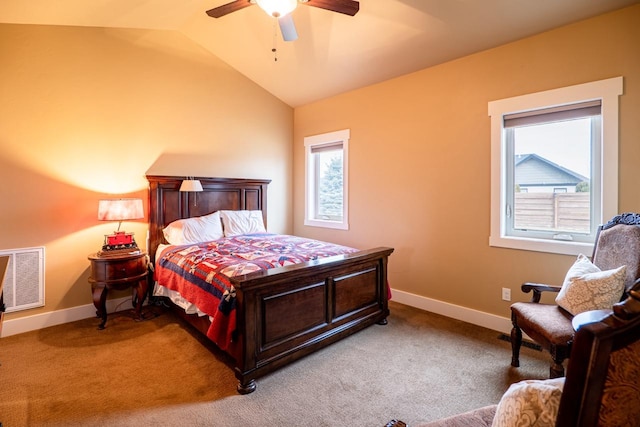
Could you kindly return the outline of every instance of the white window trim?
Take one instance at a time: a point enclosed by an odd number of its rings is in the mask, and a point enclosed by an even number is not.
[[[602,99],[601,180],[601,222],[618,215],[618,149],[619,133],[618,128],[619,106],[618,97],[623,94],[623,76],[608,79],[525,95],[488,102],[488,112],[491,117],[491,216],[489,245],[499,247],[572,255],[583,253],[590,255],[593,248],[593,243],[569,242],[506,236],[505,225],[504,194],[505,172],[503,158],[505,146],[503,140],[503,116],[506,114],[580,102],[593,99]]]
[[[350,129],[336,131],[307,137],[304,138],[305,152],[305,216],[304,225],[318,227],[347,230],[349,229],[348,214],[348,148],[350,136]],[[343,151],[343,216],[342,221],[320,220],[311,218],[312,206],[311,204],[314,199],[314,194],[315,190],[314,183],[309,176],[309,165],[311,153],[311,147],[333,144],[335,143],[342,143]]]

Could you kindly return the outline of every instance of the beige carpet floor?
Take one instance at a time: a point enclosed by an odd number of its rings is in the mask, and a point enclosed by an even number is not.
[[[523,347],[520,369],[510,367],[510,344],[498,338],[500,333],[392,302],[389,325],[375,325],[259,380],[256,392],[243,396],[236,394],[236,381],[228,358],[212,346],[208,345],[171,314],[149,307],[144,310],[151,319],[135,323],[128,312],[110,315],[106,330],[96,330],[99,319],[88,319],[0,339],[0,421],[4,427],[44,426],[381,426],[396,417],[410,424],[432,420],[496,402],[511,383],[522,379],[543,378],[548,374],[548,355]]]

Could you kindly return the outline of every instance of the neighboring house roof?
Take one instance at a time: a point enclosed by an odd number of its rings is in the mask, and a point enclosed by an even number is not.
[[[522,154],[516,156],[515,169],[516,167],[516,184],[523,186],[569,186],[579,184],[577,183],[590,180],[588,178],[559,165],[536,154]]]

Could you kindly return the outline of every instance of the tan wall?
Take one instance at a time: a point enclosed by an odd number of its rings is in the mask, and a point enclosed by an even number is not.
[[[490,121],[486,104],[493,100],[618,76],[624,76],[624,94],[620,99],[619,211],[640,211],[638,188],[640,181],[640,57],[640,5],[629,8],[522,40],[382,83],[340,95],[296,109],[294,121],[294,233],[339,242],[363,248],[382,245],[396,248],[390,260],[390,283],[393,288],[507,317],[509,303],[501,301],[501,287],[511,287],[513,299],[526,299],[519,291],[519,284],[526,280],[560,284],[574,257],[489,247],[490,201]],[[304,226],[304,136],[351,128],[349,160],[349,197],[350,231],[333,231]]]
[[[46,307],[8,314],[7,320],[91,303],[87,255],[100,249],[104,235],[113,231],[118,225],[97,221],[98,200],[111,194],[140,196],[147,202],[145,173],[157,174],[260,178],[273,179],[269,189],[269,229],[280,232],[291,232],[291,190],[293,110],[188,39],[176,32],[20,25],[0,25],[0,225],[0,250],[44,246],[46,253]],[[123,230],[134,231],[140,246],[146,247],[146,220],[122,224]]]

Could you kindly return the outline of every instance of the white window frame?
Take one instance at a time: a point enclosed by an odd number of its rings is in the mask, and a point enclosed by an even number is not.
[[[616,77],[608,79],[499,100],[488,102],[488,111],[491,121],[491,217],[489,245],[498,247],[572,255],[583,253],[589,255],[593,248],[593,243],[577,242],[510,236],[506,232],[506,148],[503,125],[506,114],[529,111],[599,99],[602,104],[602,116],[600,155],[600,181],[601,187],[600,210],[592,220],[601,222],[618,214],[618,120],[619,112],[618,97],[623,94],[623,77]],[[591,179],[599,179],[595,175]],[[596,159],[598,153],[594,153]]]
[[[595,239],[600,219],[601,205],[601,179],[590,179],[590,213],[589,217],[595,219],[590,222],[589,232],[553,232],[549,230],[522,229],[515,227],[515,193],[511,190],[514,188],[515,170],[516,165],[514,152],[515,134],[516,127],[511,126],[507,129],[508,115],[504,117],[503,142],[506,151],[503,157],[505,172],[503,187],[505,191],[504,206],[507,212],[511,212],[511,219],[505,219],[505,235],[512,237],[523,237],[529,239],[541,239],[545,240],[553,239],[586,243],[591,244]],[[553,108],[553,113],[549,109],[535,110],[515,114],[517,120],[525,121],[520,125],[533,124],[544,124],[553,123],[558,117],[567,119],[574,118],[581,118],[588,119],[591,132],[591,137],[589,142],[590,150],[590,175],[594,177],[601,177],[601,166],[600,157],[602,144],[601,119],[601,100],[596,100],[585,103],[571,104]],[[597,115],[594,114],[594,109],[598,111]]]
[[[348,216],[348,148],[350,136],[350,129],[341,130],[307,137],[304,138],[305,152],[305,216],[304,225],[318,227],[347,230],[349,229]],[[317,219],[313,217],[316,210],[317,196],[317,185],[315,164],[312,149],[324,146],[334,145],[341,144],[343,153],[343,209],[341,221],[333,220]]]

